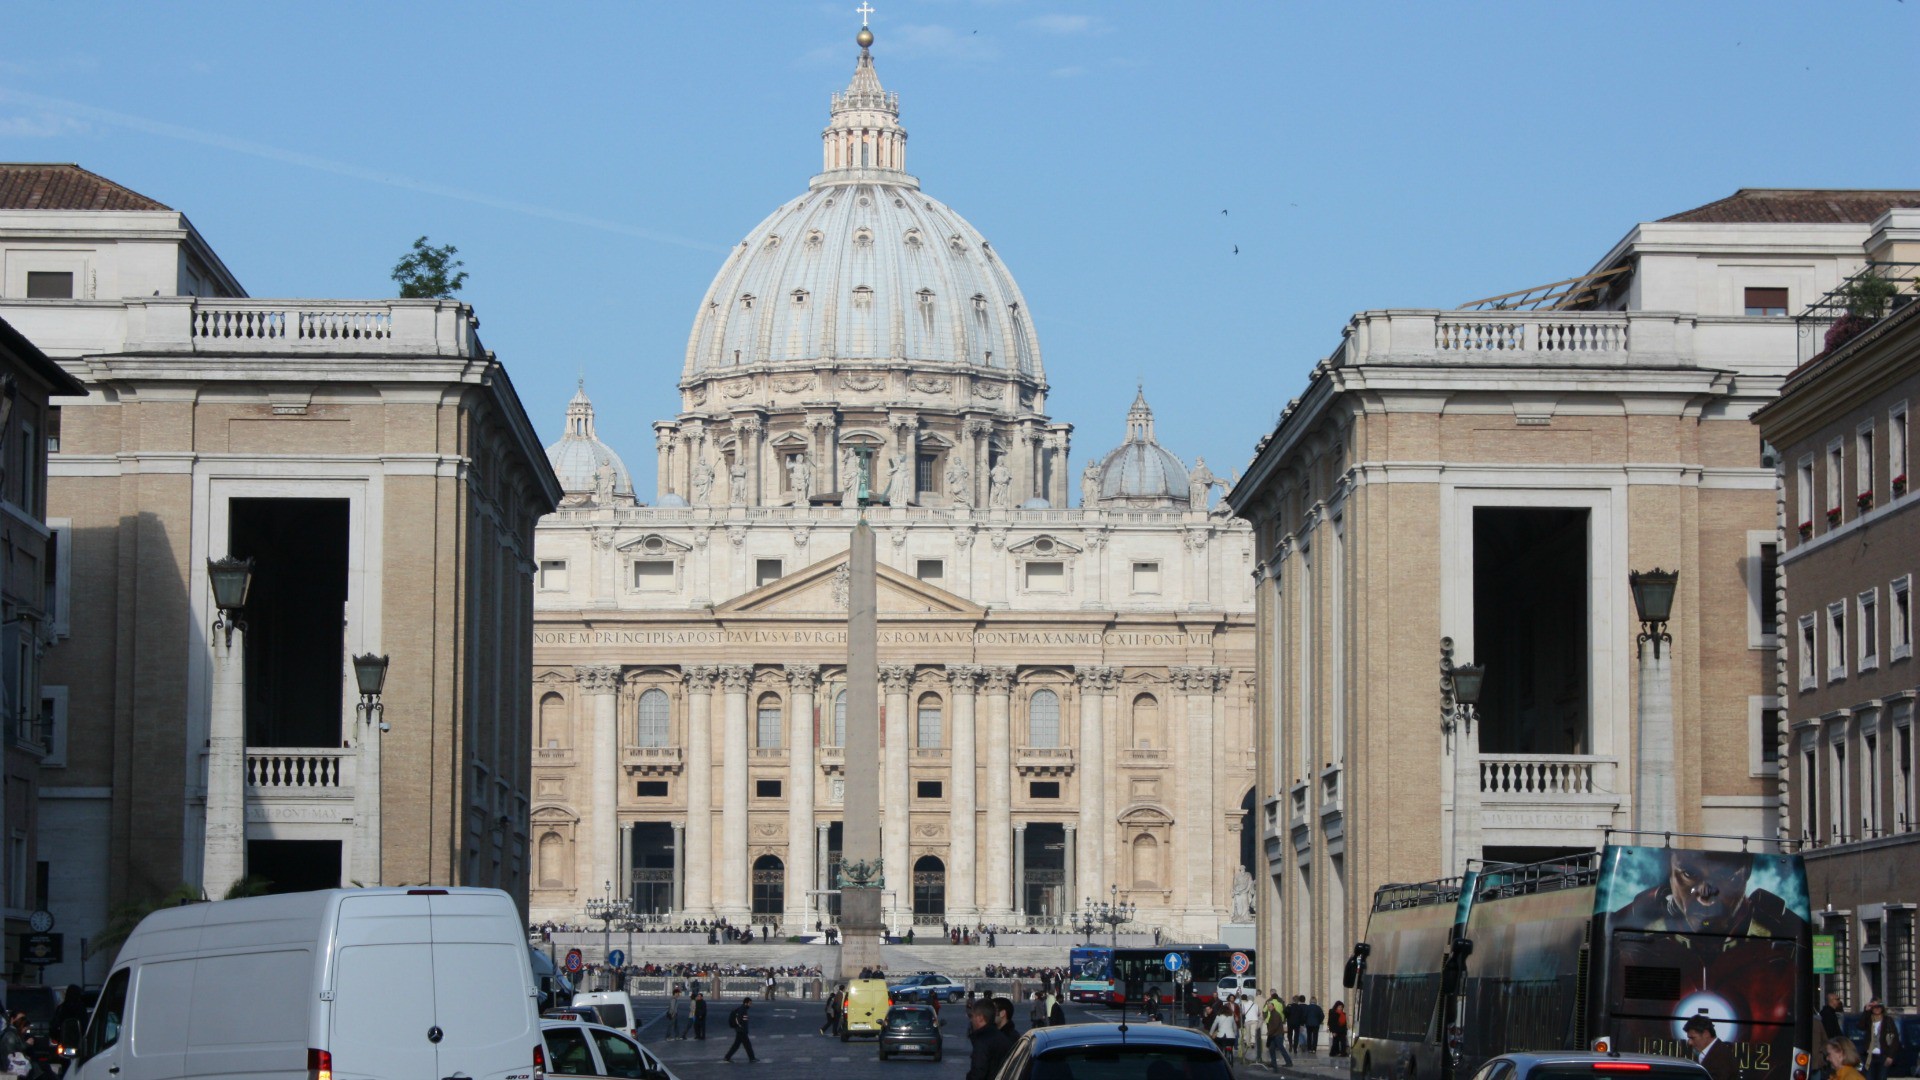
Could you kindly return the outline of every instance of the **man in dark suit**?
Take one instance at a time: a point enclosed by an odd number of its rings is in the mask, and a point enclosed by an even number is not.
[[[1733,1048],[1716,1038],[1714,1022],[1703,1012],[1688,1019],[1682,1028],[1696,1059],[1708,1072],[1714,1080],[1738,1080],[1739,1071]]]
[[[757,1062],[757,1057],[750,1039],[750,1013],[751,999],[743,997],[739,1006],[729,1014],[729,1025],[735,1033],[734,1040],[723,1059],[726,1063],[732,1064],[734,1053],[744,1048],[749,1062]]]

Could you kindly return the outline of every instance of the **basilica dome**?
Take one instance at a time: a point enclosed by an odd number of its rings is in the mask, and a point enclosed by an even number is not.
[[[593,408],[581,384],[568,404],[565,432],[560,440],[545,450],[555,474],[568,496],[592,495],[596,490],[596,481],[603,466],[611,469],[612,495],[629,499],[634,495],[630,473],[620,457],[595,435]]]
[[[776,210],[734,248],[703,299],[689,339],[684,379],[713,378],[738,367],[844,361],[903,361],[910,365],[962,365],[1043,379],[1038,342],[1019,287],[986,239],[953,209],[921,192],[918,180],[905,172],[906,133],[898,123],[898,96],[882,90],[865,39],[851,85],[832,99],[830,123],[823,133],[824,172],[813,178],[807,193]]]
[[[1186,507],[1190,501],[1190,473],[1178,457],[1156,441],[1152,412],[1140,390],[1129,412],[1127,440],[1104,457],[1098,468],[1098,491],[1101,504],[1155,507]]]

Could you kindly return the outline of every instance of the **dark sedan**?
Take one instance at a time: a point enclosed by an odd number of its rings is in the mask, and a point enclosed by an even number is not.
[[[1029,1030],[1019,1040],[995,1080],[1233,1080],[1229,1063],[1211,1040],[1195,1030],[1154,1024],[1075,1024]]]
[[[888,1011],[879,1039],[878,1056],[883,1061],[900,1054],[920,1054],[938,1061],[943,1059],[942,1033],[934,1009],[927,1005],[904,1004],[892,1006]]]

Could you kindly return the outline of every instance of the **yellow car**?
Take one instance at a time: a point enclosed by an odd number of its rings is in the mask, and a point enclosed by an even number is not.
[[[879,1036],[884,1028],[887,1014],[893,1002],[885,979],[854,979],[849,982],[840,1023],[840,1037],[843,1042],[857,1034]]]

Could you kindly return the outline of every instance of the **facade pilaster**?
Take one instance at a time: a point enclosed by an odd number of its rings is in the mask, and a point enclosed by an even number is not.
[[[1107,716],[1105,708],[1107,696],[1117,684],[1119,672],[1116,667],[1082,667],[1075,673],[1080,689],[1080,745],[1081,763],[1079,771],[1080,805],[1078,827],[1079,835],[1086,838],[1086,847],[1078,860],[1078,877],[1068,874],[1068,894],[1086,898],[1102,895],[1105,889],[1104,837],[1109,830],[1106,802],[1106,781],[1108,777],[1106,741]]]
[[[721,665],[718,672],[724,694],[723,734],[719,754],[723,768],[723,791],[721,825],[721,889],[717,909],[720,916],[743,925],[751,916],[747,851],[749,826],[747,795],[749,775],[748,698],[754,669],[748,665]]]
[[[1063,895],[1061,903],[1061,914],[1070,917],[1078,908],[1080,895],[1086,895],[1079,889],[1077,844],[1079,831],[1075,824],[1067,823],[1063,825],[1064,841]]]
[[[1213,913],[1213,815],[1212,784],[1181,784],[1178,814],[1180,849],[1184,854],[1185,872],[1174,879],[1183,882],[1183,895],[1176,898],[1176,904],[1189,919],[1203,919]],[[1213,703],[1215,684],[1212,669],[1196,667],[1172,667],[1169,673],[1185,704],[1186,770],[1191,774],[1210,769],[1213,758]]]
[[[1026,822],[1012,824],[1013,872],[1013,914],[1017,923],[1023,921],[1020,917],[1025,915],[1025,886]]]
[[[952,717],[950,843],[947,864],[947,909],[953,922],[968,924],[976,921],[979,913],[976,880],[978,812],[975,721],[976,695],[983,672],[978,665],[955,665],[948,668]]]
[[[889,477],[889,490],[894,495],[890,505],[905,506],[914,500],[917,493],[917,431],[919,424],[919,416],[913,413],[890,413],[888,419],[893,435],[896,467],[906,470],[905,483],[895,484]]]
[[[590,893],[603,883],[618,880],[618,792],[619,758],[617,711],[620,670],[617,665],[584,665],[575,668],[576,683],[591,705],[590,752],[584,767],[590,779],[590,811],[582,815],[584,856],[578,860],[580,891]]]
[[[676,867],[683,873],[683,914],[696,919],[712,918],[714,895],[714,868],[712,776],[712,696],[719,670],[712,666],[695,666],[686,668],[682,676],[688,689],[687,746],[687,816],[683,828],[684,844],[676,854]]]
[[[615,876],[611,879],[614,886],[614,898],[631,902],[633,895],[632,836],[633,824],[626,822],[619,822]]]
[[[653,426],[655,434],[657,459],[656,478],[656,494],[658,499],[674,492],[674,460],[678,431],[678,425],[671,421],[656,421]]]
[[[686,910],[686,871],[687,837],[685,823],[673,823],[672,827],[674,863],[673,867],[671,904],[673,913],[683,915]]]
[[[839,456],[836,450],[836,420],[833,412],[811,412],[805,417],[814,472],[814,490],[821,493],[843,491],[843,478],[839,476]]]
[[[914,669],[905,665],[881,665],[879,672],[885,707],[885,742],[883,792],[883,872],[896,909],[911,915],[910,816],[908,778],[912,753],[909,701]]]
[[[813,826],[815,813],[815,749],[814,700],[820,672],[817,664],[786,664],[785,672],[789,685],[789,698],[788,851],[786,864],[785,919],[789,932],[806,932],[812,922],[807,885],[814,877]]]
[[[764,504],[764,493],[762,479],[763,468],[761,444],[764,425],[760,417],[755,415],[736,415],[732,422],[736,438],[736,452],[746,467],[745,491],[744,500],[737,496],[732,497],[734,505],[758,506]]]
[[[823,891],[833,887],[829,877],[830,859],[830,823],[819,823],[816,827],[816,868],[814,889]]]
[[[986,811],[984,820],[987,884],[985,891],[987,907],[985,918],[990,922],[1007,919],[1013,912],[1013,854],[1011,812],[1011,770],[1009,713],[1010,695],[1016,672],[1014,667],[985,667],[983,671],[987,701]]]

